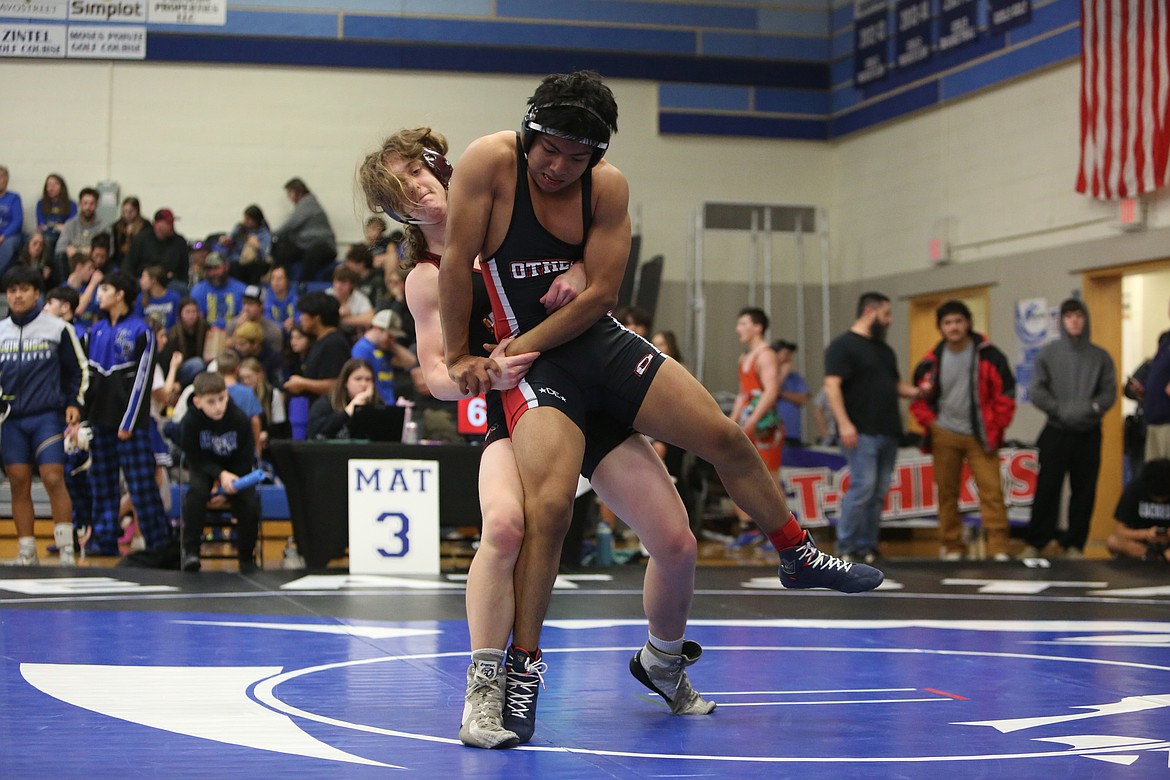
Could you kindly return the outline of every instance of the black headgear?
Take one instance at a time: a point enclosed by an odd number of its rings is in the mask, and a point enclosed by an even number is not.
[[[580,143],[593,148],[589,167],[595,167],[604,156],[608,148],[608,134],[604,141],[574,135],[540,123],[538,118],[541,111],[552,108],[577,108],[593,116],[603,127],[607,126],[605,120],[590,107],[579,101],[567,101],[530,106],[521,122],[522,146],[527,155],[537,132]]]
[[[453,167],[444,155],[440,152],[424,148],[421,161],[429,168],[445,189],[449,187],[449,182],[453,172]],[[423,224],[416,220],[399,215],[387,204],[382,204],[383,209],[387,216],[396,221],[406,224]]]

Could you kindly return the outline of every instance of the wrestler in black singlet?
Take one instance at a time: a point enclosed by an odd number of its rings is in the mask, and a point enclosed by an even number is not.
[[[665,358],[653,345],[606,315],[581,335],[562,345],[542,352],[518,387],[503,392],[504,407],[510,431],[526,409],[550,405],[564,412],[584,433],[590,433],[587,422],[592,413],[603,413],[627,426],[632,424],[656,372]],[[565,243],[547,231],[538,221],[532,204],[526,158],[517,134],[517,182],[512,214],[506,235],[491,259],[482,264],[493,307],[496,335],[500,338],[528,331],[548,316],[539,299],[546,293],[555,277],[584,255],[584,237],[580,244]],[[583,236],[587,238],[591,223],[591,169],[582,176],[582,206]]]
[[[602,459],[633,433],[629,427],[601,414],[591,414],[588,418],[588,433],[584,458],[581,472],[588,480]],[[468,329],[470,354],[480,357],[486,357],[490,354],[482,345],[495,342],[492,326],[492,309],[486,285],[481,270],[473,268],[472,281],[472,305]],[[484,447],[509,435],[500,392],[490,391],[485,396],[487,411],[487,428],[484,441]],[[438,268],[441,262],[441,256],[426,251],[418,262],[431,264]]]

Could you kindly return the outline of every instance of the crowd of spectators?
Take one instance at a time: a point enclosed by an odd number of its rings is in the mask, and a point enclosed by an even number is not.
[[[44,315],[49,323],[66,322],[75,335],[88,376],[80,426],[63,428],[69,453],[65,480],[84,551],[96,555],[126,555],[137,531],[148,548],[179,542],[161,531],[167,517],[174,522],[180,507],[170,505],[168,481],[200,473],[199,492],[214,482],[207,457],[185,452],[183,419],[217,420],[211,398],[222,384],[232,410],[226,419],[247,421],[249,462],[273,475],[269,444],[283,438],[345,438],[346,420],[358,405],[417,405],[422,434],[445,438],[454,430],[454,406],[430,398],[415,366],[413,323],[406,309],[399,247],[404,237],[375,215],[365,225],[366,242],[339,249],[325,213],[302,179],[294,178],[284,185],[294,212],[274,230],[258,205],[248,205],[233,228],[190,241],[176,231],[177,215],[167,207],[157,208],[148,222],[137,197],[123,198],[117,220],[109,224],[98,215],[99,192],[82,187],[75,203],[62,176],[49,175],[35,209],[36,225],[26,225],[20,196],[8,191],[8,171],[0,165],[0,279],[17,270],[23,296],[34,291],[36,304],[22,318]],[[79,455],[87,444],[95,456]],[[35,561],[35,547],[23,562]]]

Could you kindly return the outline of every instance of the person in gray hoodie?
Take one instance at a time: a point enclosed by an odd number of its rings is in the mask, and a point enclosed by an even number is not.
[[[1106,350],[1091,343],[1089,312],[1082,301],[1071,297],[1062,303],[1060,309],[1060,338],[1044,347],[1037,356],[1030,388],[1031,402],[1048,416],[1047,422],[1038,439],[1039,471],[1030,520],[1025,536],[1027,544],[1021,557],[1036,557],[1055,538],[1064,549],[1066,558],[1080,558],[1088,535],[1101,460],[1101,421],[1104,414],[1117,400],[1117,387],[1114,363]],[[1062,488],[1066,474],[1070,484],[1067,532],[1057,533]]]

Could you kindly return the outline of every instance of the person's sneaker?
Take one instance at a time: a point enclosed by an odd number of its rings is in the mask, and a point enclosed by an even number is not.
[[[819,550],[810,534],[806,530],[803,543],[780,551],[779,577],[783,587],[791,589],[826,588],[846,593],[854,593],[872,590],[880,585],[884,579],[884,575],[880,570],[862,563],[847,562]]]
[[[74,550],[70,544],[59,549],[59,565],[65,567],[71,567],[76,566],[76,558]]]
[[[1033,545],[1026,545],[1017,556],[1018,559],[1029,559],[1042,557],[1042,551]]]
[[[705,700],[693,689],[685,669],[698,660],[702,653],[702,648],[697,642],[686,640],[679,655],[663,652],[648,642],[630,660],[630,671],[635,678],[649,689],[661,695],[674,715],[707,715],[715,709],[716,704]]]
[[[999,552],[992,556],[993,561],[998,562],[1007,562],[1012,560],[1012,557],[1008,553],[1004,552]]]
[[[544,686],[543,675],[548,669],[539,652],[533,657],[521,649],[514,647],[509,649],[505,666],[506,674],[505,701],[503,719],[504,728],[516,734],[520,744],[530,741],[535,730],[537,697],[540,688]]]
[[[19,551],[15,559],[7,562],[7,566],[22,567],[35,566],[39,565],[39,558],[36,551],[34,550],[30,552],[26,551]]]
[[[940,553],[940,560],[948,562],[957,562],[963,560],[963,553],[959,550],[955,550],[943,548]]]
[[[1080,560],[1085,558],[1083,551],[1079,548],[1073,547],[1069,547],[1064,550],[1063,558],[1071,560]]]
[[[521,741],[515,733],[506,729],[503,724],[504,690],[505,676],[503,667],[494,661],[480,660],[472,662],[467,671],[467,686],[459,738],[465,745],[486,749],[502,749],[516,746]]]
[[[194,554],[187,554],[182,557],[181,568],[183,572],[199,572],[201,569],[201,562],[199,556]]]

